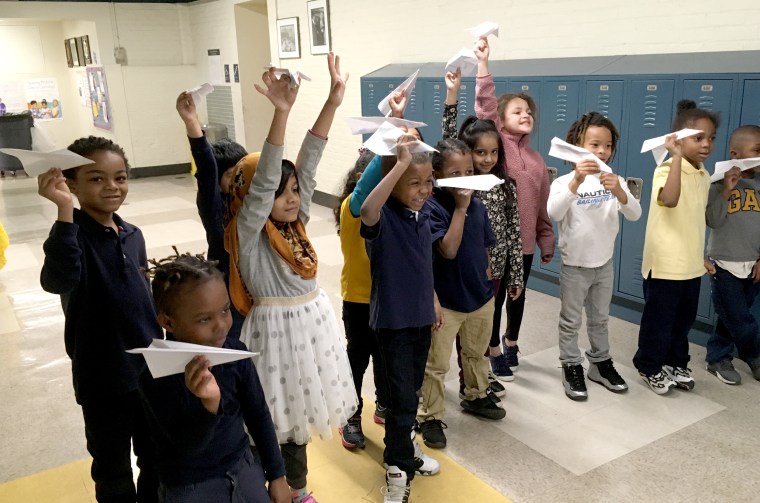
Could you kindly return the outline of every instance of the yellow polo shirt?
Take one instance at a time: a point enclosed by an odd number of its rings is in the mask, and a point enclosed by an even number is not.
[[[370,300],[371,281],[369,259],[367,254],[364,240],[360,235],[361,218],[353,217],[349,209],[350,195],[341,203],[340,222],[340,234],[341,248],[344,260],[341,276],[341,291],[343,300],[351,302],[368,304]]]
[[[642,263],[642,276],[646,279],[651,271],[652,278],[674,280],[687,280],[702,276],[706,272],[704,266],[704,252],[706,227],[705,214],[711,178],[701,162],[696,168],[683,158],[681,164],[681,192],[678,204],[671,209],[658,202],[658,195],[665,184],[671,167],[672,158],[657,167],[654,173]]]

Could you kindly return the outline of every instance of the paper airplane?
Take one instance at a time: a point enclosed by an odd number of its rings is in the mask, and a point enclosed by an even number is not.
[[[711,182],[715,182],[724,179],[726,173],[734,166],[739,167],[741,171],[743,171],[760,166],[760,157],[753,158],[740,159],[721,161],[715,163],[715,171],[711,178]]]
[[[400,128],[404,127],[408,129],[413,128],[419,128],[428,125],[422,122],[414,121],[393,117],[372,116],[368,117],[345,117],[345,119],[351,129],[352,134],[367,134],[374,133],[382,124],[386,122]]]
[[[209,83],[205,83],[188,91],[192,96],[194,104],[198,105],[200,102],[200,100],[209,94],[214,91],[214,87]]]
[[[481,175],[454,177],[450,178],[437,179],[435,183],[439,187],[444,187],[468,189],[482,191],[488,191],[500,184],[504,183],[504,180],[492,174],[487,174],[485,175]]]
[[[168,340],[154,339],[149,347],[127,350],[128,353],[143,355],[153,378],[157,378],[185,372],[186,365],[197,355],[203,355],[210,361],[211,366],[224,364],[244,359],[259,354],[254,352],[213,347]]]
[[[388,122],[384,122],[364,144],[365,147],[377,155],[386,156],[396,155],[397,149],[397,139],[406,133],[401,129]],[[418,141],[412,144],[409,148],[411,153],[437,151],[434,148],[422,142]]]
[[[641,153],[642,153],[652,150],[656,165],[660,165],[665,159],[668,153],[665,144],[666,138],[674,133],[669,133],[669,134],[646,140],[642,143]],[[690,129],[683,129],[675,133],[678,140],[701,133],[701,130]]]
[[[473,38],[476,41],[482,38],[487,38],[488,36],[493,34],[494,36],[498,37],[499,31],[499,27],[497,23],[491,22],[483,22],[476,26],[466,29],[466,30]]]
[[[290,78],[290,82],[289,87],[294,88],[300,86],[302,80],[307,81],[311,81],[312,79],[303,73],[297,70],[292,70],[281,68],[275,68],[274,74],[278,79],[284,75],[288,75]],[[274,68],[272,64],[263,68],[269,70],[270,68]]]
[[[576,164],[581,161],[586,160],[592,160],[596,162],[599,167],[600,171],[612,173],[612,169],[607,164],[602,161],[594,154],[586,149],[568,143],[555,136],[551,142],[551,147],[548,155]]]
[[[384,98],[378,105],[378,110],[384,115],[388,115],[391,111],[390,105],[389,103],[394,93],[405,91],[408,98],[410,98],[415,86],[417,77],[420,70],[418,69],[409,77]]]
[[[51,168],[57,168],[64,170],[89,164],[93,164],[94,161],[79,155],[66,149],[62,149],[49,152],[41,152],[28,150],[8,148],[0,148],[0,152],[13,156],[18,158],[27,174],[31,177],[35,177],[46,172]]]
[[[457,68],[461,69],[461,75],[465,76],[471,74],[478,64],[477,58],[473,50],[465,48],[463,48],[453,57],[448,61],[445,70],[452,72],[456,72]]]

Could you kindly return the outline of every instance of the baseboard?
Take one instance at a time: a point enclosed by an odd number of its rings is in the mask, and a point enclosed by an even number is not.
[[[162,176],[184,174],[190,174],[190,163],[179,163],[177,164],[159,165],[146,167],[134,168],[130,170],[129,175],[132,179]]]

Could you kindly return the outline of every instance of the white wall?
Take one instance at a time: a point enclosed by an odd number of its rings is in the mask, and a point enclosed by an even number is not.
[[[344,67],[352,75],[340,115],[361,115],[359,77],[390,63],[446,61],[459,49],[473,43],[464,29],[487,20],[500,24],[500,37],[492,40],[492,59],[510,59],[715,51],[760,50],[760,34],[757,21],[760,17],[760,3],[755,0],[736,0],[718,3],[712,0],[695,0],[688,2],[649,0],[630,2],[602,0],[534,0],[529,2],[510,0],[485,0],[477,3],[458,0],[329,0],[332,48],[342,56]],[[299,68],[315,79],[301,88],[296,108],[291,116],[287,138],[291,153],[300,144],[304,131],[315,118],[327,92],[327,76],[323,56],[310,56],[309,50],[306,1],[301,0],[268,0],[272,55],[276,62],[275,19],[296,16],[301,20],[302,59],[282,61],[283,65]],[[331,132],[331,137],[318,173],[318,190],[336,193],[342,177],[356,159],[360,138],[349,136],[347,128],[339,117]]]

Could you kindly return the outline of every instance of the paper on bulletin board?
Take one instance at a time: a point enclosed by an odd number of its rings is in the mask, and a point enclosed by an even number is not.
[[[63,112],[58,87],[57,78],[47,78],[29,79],[25,81],[25,92],[27,108],[35,119],[40,120],[59,120],[63,118]]]
[[[220,50],[221,49],[207,49],[208,59],[209,82],[214,85],[225,84],[224,73]]]
[[[110,97],[108,91],[105,72],[103,67],[93,66],[88,66],[86,70],[90,100],[91,109],[94,126],[101,129],[111,130],[113,126],[112,122],[110,102]]]

